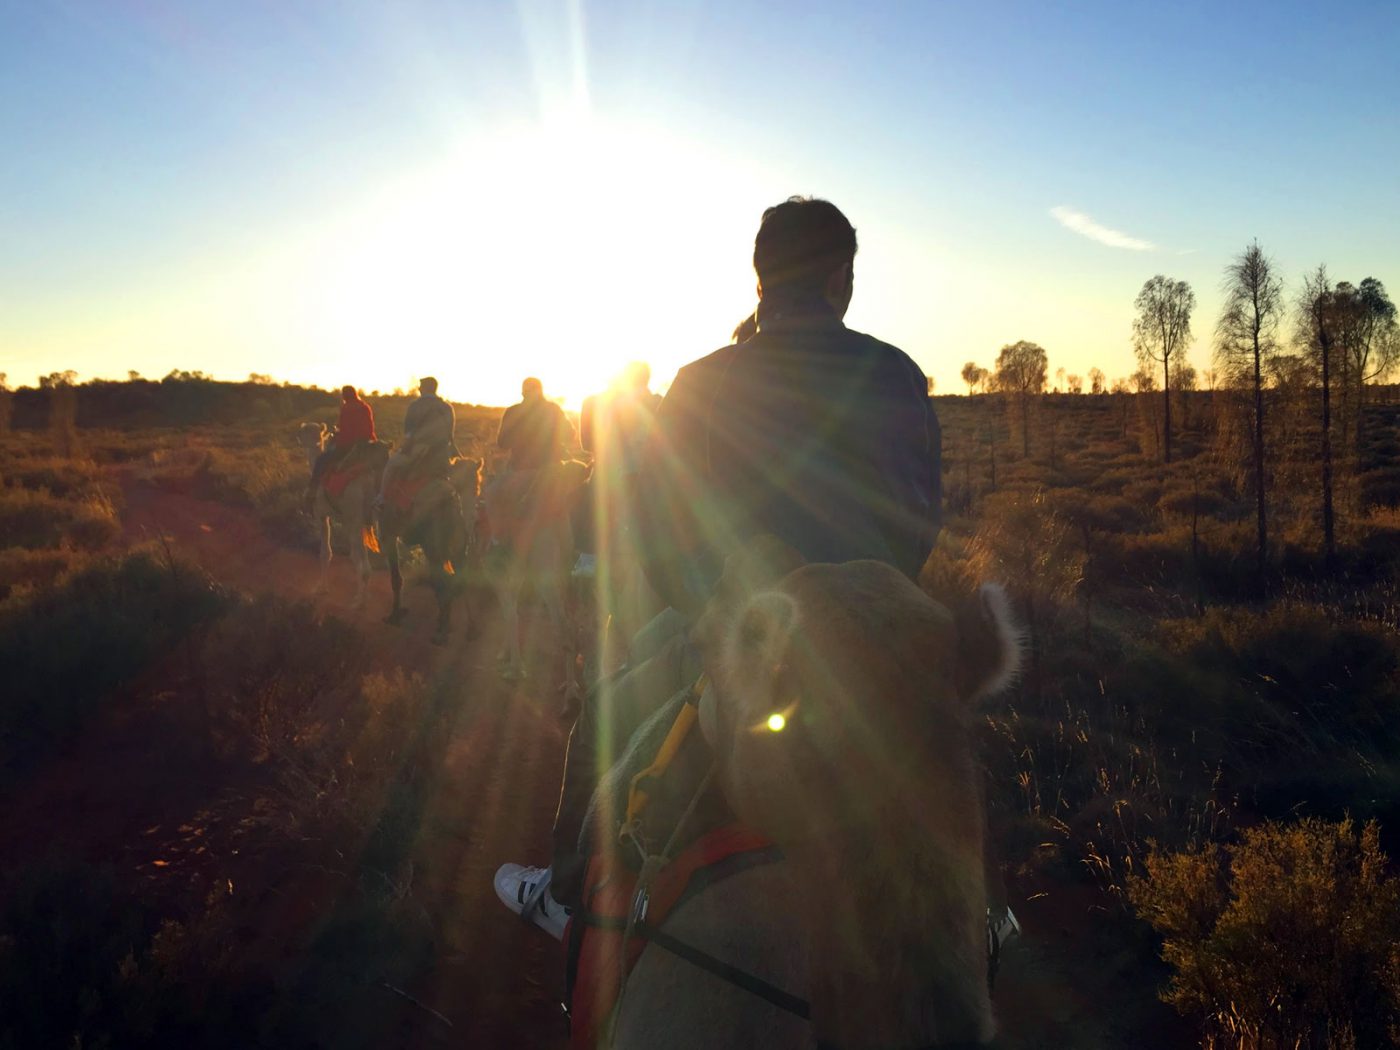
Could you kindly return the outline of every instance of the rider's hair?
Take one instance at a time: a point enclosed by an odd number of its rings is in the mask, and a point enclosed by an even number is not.
[[[354,399],[357,395],[356,388],[352,385],[345,385],[342,389],[342,396],[344,400],[349,400]]]
[[[765,211],[755,241],[753,259],[754,268],[766,293],[779,288],[801,291],[820,292],[829,275],[841,266],[852,263],[857,250],[856,230],[837,207],[826,200],[794,196]]]
[[[424,377],[419,380],[420,391],[429,394],[435,394],[438,386],[438,381],[433,377]]]
[[[542,396],[543,392],[542,383],[540,379],[533,377],[528,377],[522,383],[521,390],[522,396],[527,396],[532,393],[537,394]]]
[[[758,329],[757,314],[752,312],[736,325],[731,335],[732,342],[736,345],[742,344],[753,338],[757,333]]]

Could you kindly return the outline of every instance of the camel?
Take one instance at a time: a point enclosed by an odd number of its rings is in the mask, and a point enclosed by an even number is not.
[[[642,952],[618,1004],[611,1036],[618,1048],[722,1046],[892,1048],[981,1045],[996,1034],[987,982],[986,898],[982,859],[985,820],[971,738],[975,700],[1007,684],[1019,664],[1020,642],[1004,593],[994,585],[940,604],[884,563],[800,566],[773,584],[722,587],[694,630],[712,681],[700,703],[700,729],[714,751],[715,781],[732,812],[779,847],[780,857],[710,882],[668,914],[661,931],[811,1004],[808,1021],[652,943]],[[633,739],[658,733],[649,723]]]
[[[504,643],[501,655],[502,677],[512,681],[527,677],[521,650],[519,605],[528,586],[543,604],[563,652],[565,704],[577,700],[576,662],[577,646],[568,622],[566,592],[576,551],[571,513],[588,479],[588,467],[579,461],[567,461],[535,471],[504,474],[486,488],[485,509],[493,534],[492,575],[504,626]]]
[[[357,609],[362,607],[366,598],[370,569],[369,552],[379,550],[375,533],[372,504],[387,455],[387,447],[375,444],[365,454],[370,457],[367,468],[351,479],[337,495],[331,496],[324,478],[315,491],[312,514],[320,536],[320,575],[314,593],[321,596],[327,592],[329,568],[332,560],[332,521],[339,521],[349,539],[350,555],[358,580],[352,606]],[[325,423],[302,423],[296,433],[296,439],[306,455],[310,469],[333,435]]]
[[[448,464],[445,478],[433,479],[414,492],[407,507],[401,506],[394,492],[387,493],[388,498],[379,515],[379,525],[392,586],[393,606],[385,622],[397,626],[403,618],[400,542],[422,548],[439,610],[432,642],[438,645],[445,644],[450,627],[452,605],[456,590],[464,585],[467,571],[474,566],[478,552],[476,540],[477,504],[481,489],[481,460],[454,457]],[[470,605],[467,606],[468,631],[472,621]]]

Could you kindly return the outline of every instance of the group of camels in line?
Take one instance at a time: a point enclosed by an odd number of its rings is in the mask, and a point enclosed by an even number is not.
[[[333,557],[333,526],[340,526],[357,579],[353,608],[364,607],[371,570],[370,553],[382,552],[390,572],[393,602],[385,622],[398,625],[404,618],[402,548],[420,547],[437,605],[434,644],[446,643],[456,597],[467,592],[470,581],[485,577],[495,590],[504,626],[501,675],[509,680],[526,677],[519,627],[521,598],[528,590],[537,596],[566,652],[562,688],[577,691],[566,589],[575,553],[572,510],[589,477],[585,464],[567,461],[530,475],[528,490],[521,487],[522,475],[506,474],[484,485],[484,460],[453,457],[443,476],[387,493],[382,506],[375,508],[388,451],[387,445],[367,444],[358,459],[331,473],[315,490],[311,512],[320,540],[319,594],[326,591]],[[326,447],[332,432],[321,423],[304,423],[295,433],[310,466]],[[466,611],[469,632],[474,614],[468,601]]]
[[[951,589],[936,600],[892,568],[873,561],[814,566],[745,550],[733,555],[717,593],[692,631],[711,682],[700,703],[699,727],[714,756],[714,782],[732,814],[777,846],[777,859],[707,883],[664,918],[662,932],[811,1005],[803,1017],[654,945],[641,953],[608,1024],[607,1039],[615,1047],[758,1045],[773,1047],[943,1047],[984,1045],[996,1035],[987,976],[987,920],[983,841],[987,830],[973,742],[977,700],[1011,681],[1020,661],[1020,636],[1000,588]],[[439,603],[435,640],[446,638],[453,595],[452,574],[484,555],[478,527],[519,512],[519,492],[499,483],[482,492],[481,462],[459,459],[445,484],[404,508],[390,504],[374,521],[379,472],[369,468],[334,496],[323,488],[316,496],[323,580],[331,558],[330,519],[343,525],[360,580],[355,601],[363,603],[375,533],[392,570],[395,620],[401,613],[398,541],[422,546]],[[550,512],[516,524],[508,554],[489,570],[507,620],[503,672],[520,670],[517,611],[522,591],[532,586],[562,633],[564,586],[574,553],[568,513],[559,513],[586,478],[579,465],[564,465],[538,482],[559,488],[535,502]],[[646,767],[673,708],[668,705],[637,732],[599,794]],[[300,433],[312,459],[324,443],[325,428],[307,423]],[[565,659],[572,684],[574,652]]]

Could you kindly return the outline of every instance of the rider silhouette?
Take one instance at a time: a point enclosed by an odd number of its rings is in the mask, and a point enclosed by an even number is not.
[[[881,560],[916,578],[935,541],[940,515],[940,433],[922,371],[904,352],[843,325],[852,294],[856,233],[842,212],[825,200],[792,198],[764,212],[753,255],[760,300],[751,337],[682,367],[657,413],[657,432],[641,463],[635,523],[649,581],[684,621],[698,614],[719,576],[725,556],[753,535],[771,533],[810,561]],[[628,705],[627,723],[600,735],[598,704],[586,703],[571,735],[555,829],[552,871],[506,864],[496,875],[496,889],[503,902],[557,936],[563,935],[564,906],[577,904],[586,859],[577,845],[583,816],[600,775],[599,739],[625,740],[639,722],[669,698],[657,695]]]
[[[455,451],[455,414],[450,404],[437,395],[438,381],[431,376],[419,380],[419,397],[408,406],[404,422],[404,439],[388,460],[383,473],[377,505],[382,507],[393,485],[411,468],[421,466],[431,469],[444,468]]]
[[[521,389],[522,401],[506,409],[501,422],[496,442],[497,446],[510,454],[509,469],[514,472],[537,470],[561,460],[572,443],[574,430],[559,405],[544,398],[541,380],[532,377],[524,380]]]

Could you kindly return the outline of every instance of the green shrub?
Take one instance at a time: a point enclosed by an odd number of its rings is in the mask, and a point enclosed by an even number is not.
[[[151,934],[152,916],[118,889],[112,870],[84,864],[52,862],[11,874],[0,919],[0,985],[5,1005],[0,1012],[0,1048],[95,1046],[124,1026],[125,1000],[122,985],[134,968],[133,956],[142,952]]]
[[[1349,819],[1337,824],[1307,819],[1287,826],[1270,822],[1245,831],[1241,843],[1225,849],[1151,854],[1145,862],[1146,876],[1129,879],[1129,898],[1139,914],[1163,937],[1162,956],[1176,973],[1162,997],[1182,1012],[1202,1019],[1209,1045],[1264,1050],[1288,1048],[1378,1047],[1400,1043],[1400,880],[1386,874],[1388,860],[1379,848],[1379,827],[1368,823],[1357,836]]]
[[[0,769],[23,752],[42,748],[71,734],[94,706],[110,697],[114,690],[168,651],[185,633],[219,613],[227,599],[205,576],[178,562],[163,564],[149,551],[138,551],[116,558],[99,560],[64,579],[58,586],[0,605],[0,666],[5,669],[5,688],[0,694]]]

